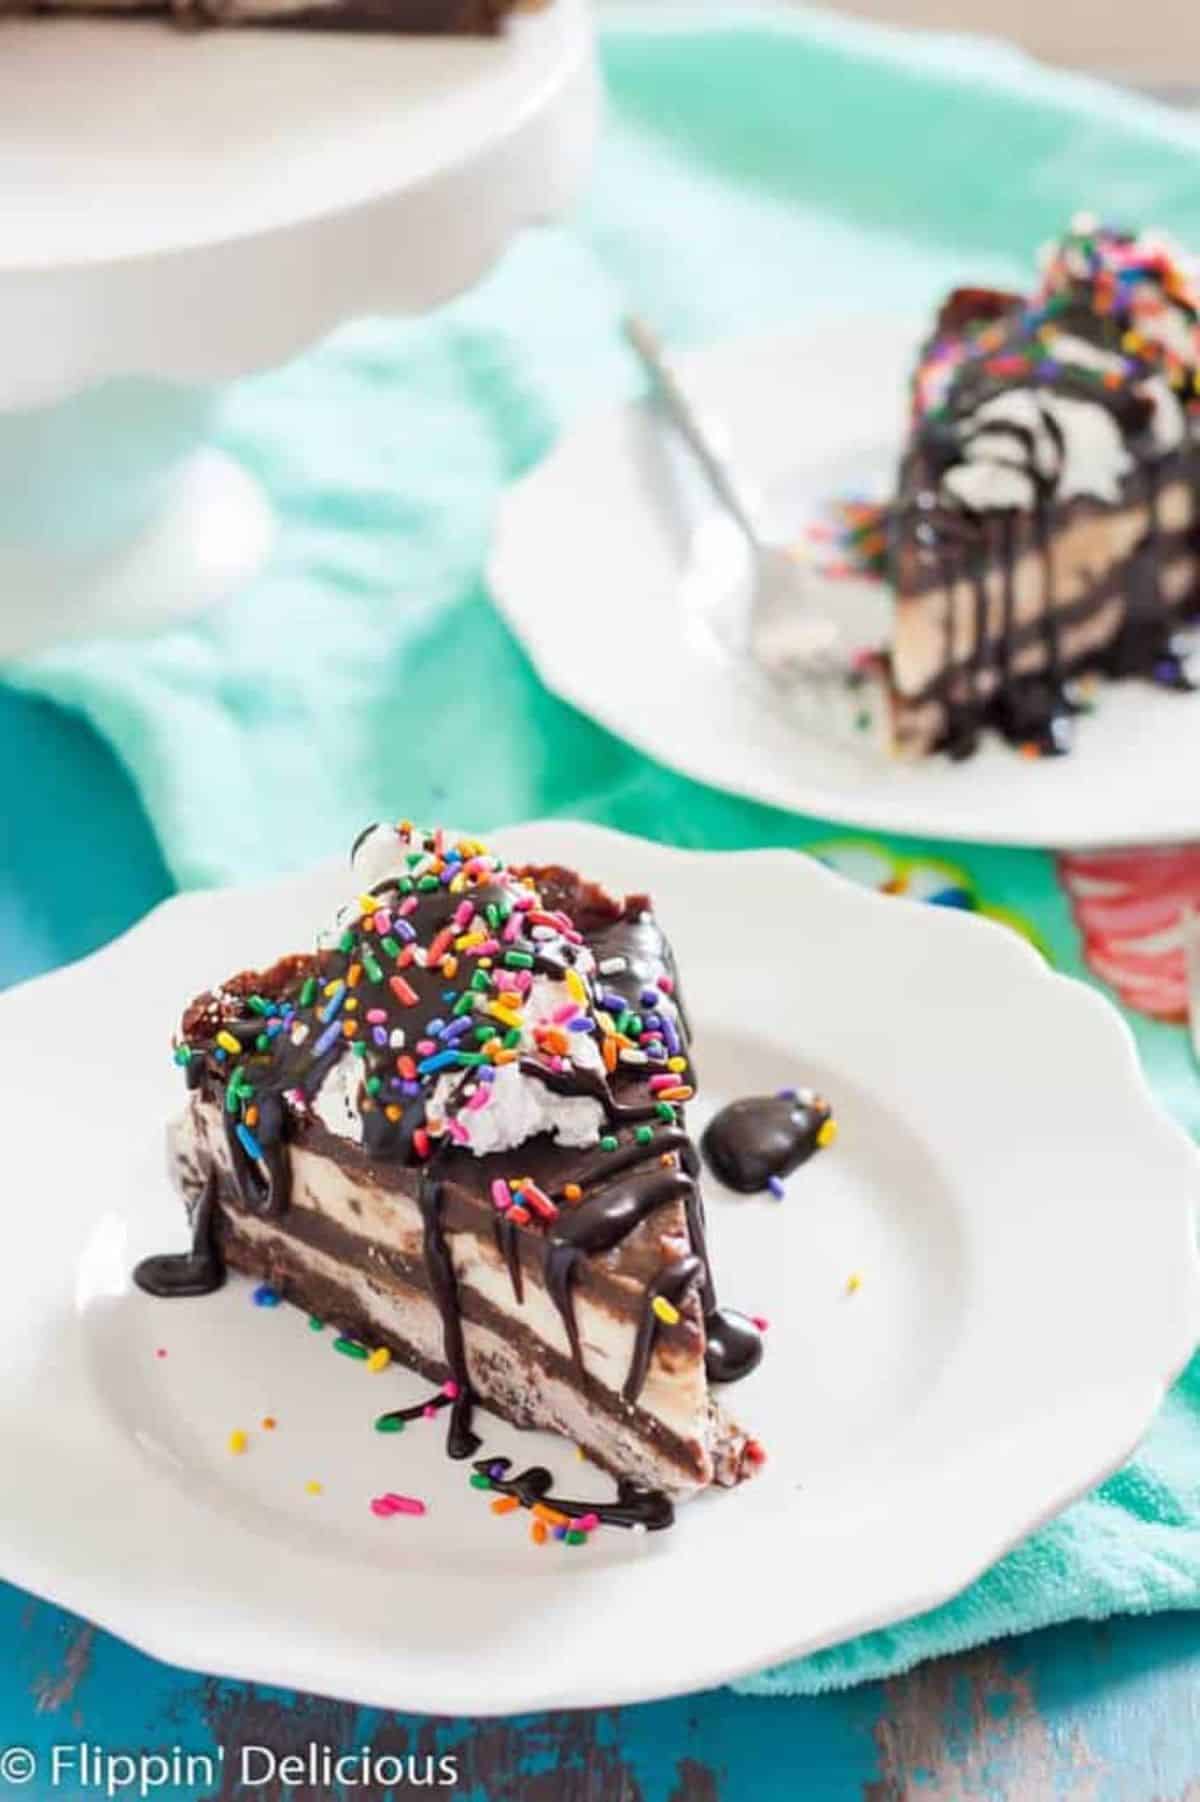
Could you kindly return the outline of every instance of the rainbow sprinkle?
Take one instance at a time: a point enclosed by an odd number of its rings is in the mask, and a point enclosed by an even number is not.
[[[388,1492],[372,1498],[369,1505],[371,1513],[380,1518],[402,1515],[412,1517],[424,1515],[427,1511],[426,1503],[418,1498],[397,1494],[393,1492]]]
[[[517,1494],[493,1494],[489,1506],[494,1515],[502,1517],[526,1510],[530,1516],[530,1540],[540,1546],[553,1542],[576,1546],[586,1545],[595,1529],[601,1525],[598,1514],[591,1512],[572,1517],[540,1501],[525,1505]],[[473,1472],[469,1479],[469,1486],[484,1492],[492,1492],[495,1480],[503,1480],[508,1461],[497,1461],[493,1466],[494,1478],[481,1472]]]

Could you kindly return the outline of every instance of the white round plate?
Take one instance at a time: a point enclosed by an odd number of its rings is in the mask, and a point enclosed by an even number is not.
[[[540,11],[516,14],[494,39],[244,29],[185,32],[156,19],[5,19],[0,50],[0,326],[6,343],[21,347],[0,372],[0,406],[40,406],[109,375],[148,374],[190,381],[216,381],[285,359],[349,315],[425,310],[476,281],[519,229],[555,216],[573,199],[586,173],[597,128],[597,91],[588,0],[550,0]]]
[[[0,1087],[6,1099],[8,1225],[0,1407],[0,1575],[83,1613],[160,1657],[211,1672],[436,1713],[477,1714],[631,1701],[708,1685],[936,1605],[1130,1452],[1197,1338],[1200,1305],[1192,1222],[1199,1161],[1144,1088],[1128,1031],[1095,993],[1051,973],[1015,934],[956,913],[871,895],[794,853],[692,854],[559,822],[499,834],[498,847],[514,857],[570,862],[619,890],[650,889],[675,944],[691,998],[705,1113],[738,1094],[811,1081],[835,1100],[840,1139],[790,1180],[785,1202],[708,1192],[715,1265],[723,1296],[771,1320],[764,1365],[729,1398],[771,1454],[757,1481],[682,1508],[675,1531],[638,1538],[606,1529],[585,1549],[532,1545],[521,1518],[496,1518],[424,1421],[397,1439],[372,1432],[375,1413],[418,1397],[423,1385],[402,1370],[373,1375],[341,1356],[291,1308],[257,1308],[244,1281],[204,1300],[156,1303],[130,1285],[135,1258],[186,1241],[179,1205],[164,1173],[163,1126],[182,1098],[166,1044],[183,999],[220,976],[307,943],[345,891],[345,872],[330,867],[268,886],[174,898],[104,952],[0,998]],[[605,1484],[560,1442],[484,1421],[486,1449],[543,1458],[575,1487]],[[425,1518],[375,1519],[367,1499],[390,1488],[428,1499]],[[250,1431],[246,1456],[226,1450],[234,1427]]]
[[[1200,701],[1129,682],[1104,687],[1096,713],[1080,721],[1072,755],[1032,763],[995,737],[961,765],[938,755],[915,765],[888,764],[796,728],[756,671],[723,654],[704,617],[710,605],[735,605],[746,574],[742,547],[652,411],[628,404],[583,423],[507,495],[500,511],[489,573],[494,598],[551,690],[662,763],[700,781],[774,805],[871,828],[944,838],[1073,848],[1200,837],[1200,789],[1192,778],[1200,753]],[[898,460],[905,393],[921,323],[888,317],[816,319],[794,334],[733,340],[679,359],[695,399],[727,428],[734,461],[766,491],[779,535],[792,538],[830,495],[867,488],[884,495]]]

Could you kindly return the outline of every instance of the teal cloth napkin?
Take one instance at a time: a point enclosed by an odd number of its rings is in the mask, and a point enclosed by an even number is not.
[[[608,12],[601,46],[611,101],[591,194],[570,224],[527,237],[475,292],[425,321],[356,323],[286,368],[238,384],[225,403],[220,438],[267,485],[283,525],[270,568],[230,606],[150,642],[75,645],[8,669],[11,684],[81,712],[110,742],[137,782],[174,879],[183,886],[240,879],[305,863],[347,844],[364,819],[403,812],[483,829],[520,817],[569,813],[689,846],[834,843],[831,858],[1016,915],[1062,967],[1086,975],[1071,914],[1050,855],[896,843],[854,848],[853,835],[717,794],[650,763],[547,694],[489,605],[480,576],[493,509],[506,483],[530,467],[574,418],[637,387],[616,323],[632,301],[677,342],[887,303],[920,311],[955,279],[1022,278],[1036,248],[1080,205],[1163,226],[1200,243],[1199,131],[1162,109],[1035,66],[1001,47],[894,34],[799,10],[697,13],[666,5],[647,13]],[[760,1692],[805,1693],[897,1671],[926,1656],[1067,1617],[1200,1603],[1200,1373],[1192,1368],[1134,1462],[943,1609],[746,1682]],[[1152,1078],[1188,1125],[1200,1128],[1200,1093],[1180,1028],[1132,1017]],[[780,395],[802,428],[804,395]]]

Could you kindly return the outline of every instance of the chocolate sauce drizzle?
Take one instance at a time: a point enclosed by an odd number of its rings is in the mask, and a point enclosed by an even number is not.
[[[1185,615],[1200,613],[1200,591],[1188,607],[1174,606],[1159,577],[1163,548],[1157,496],[1168,472],[1196,487],[1195,452],[1186,445],[1165,455],[1152,439],[1152,405],[1141,385],[1160,370],[1148,345],[1131,354],[1127,339],[1131,320],[1116,308],[1097,309],[1089,282],[1103,266],[1104,244],[1130,245],[1125,234],[1101,232],[1090,255],[1092,275],[1027,305],[1019,297],[966,289],[951,297],[929,351],[936,362],[957,339],[962,354],[940,406],[919,418],[903,481],[912,497],[892,514],[893,556],[912,540],[943,593],[942,670],[917,699],[938,700],[944,716],[939,745],[955,760],[973,754],[985,724],[1044,756],[1070,750],[1074,717],[1084,709],[1076,682],[1082,675],[1137,676],[1179,691],[1195,687],[1179,648],[1175,630]],[[1143,475],[1148,526],[1143,541],[1110,576],[1126,605],[1122,628],[1103,645],[1067,660],[1060,635],[1067,618],[1082,617],[1108,597],[1108,577],[1064,612],[1055,571],[1056,530],[1078,503],[1057,499],[1058,475],[1066,456],[1060,428],[1048,408],[1041,412],[1058,467],[1048,472],[1039,465],[1033,434],[1015,420],[976,421],[979,407],[1014,389],[1049,392],[1108,411]],[[944,473],[963,458],[965,442],[998,438],[996,460],[1020,468],[1034,486],[1032,510],[998,509],[981,515],[937,492]],[[1047,324],[1125,359],[1125,375],[1117,382],[1055,358]],[[1041,560],[1043,592],[1037,620],[1019,626],[1015,608],[1015,565],[1025,545]],[[971,643],[964,657],[956,640],[959,588],[974,592]],[[999,633],[991,634],[988,583],[998,577]],[[1036,666],[1017,674],[1018,653],[1037,643]],[[1196,312],[1175,291],[1170,299],[1194,321]],[[973,333],[986,329],[986,349],[975,347]],[[1200,553],[1200,536],[1190,530],[1192,554]],[[1144,279],[1162,282],[1148,269]]]
[[[762,1336],[747,1318],[719,1305],[711,1275],[696,1147],[682,1126],[669,1125],[656,1131],[649,1146],[634,1141],[591,1155],[575,1177],[586,1199],[560,1214],[543,1238],[545,1283],[563,1321],[580,1383],[588,1383],[571,1287],[579,1262],[614,1248],[651,1214],[672,1201],[683,1202],[691,1253],[664,1268],[658,1279],[669,1301],[695,1287],[699,1293],[706,1339],[706,1375],[713,1384],[734,1382],[749,1374],[762,1359]],[[624,958],[626,970],[605,974],[603,984],[632,1005],[665,975],[678,999],[678,977],[668,945],[647,909],[633,919],[621,919],[588,935],[598,965]],[[592,1071],[571,1071],[547,1079],[563,1093],[585,1093],[603,1104],[610,1126],[635,1125],[655,1117],[653,1102],[622,1104]],[[644,1295],[630,1368],[622,1391],[626,1401],[637,1402],[659,1332],[665,1330],[653,1308],[654,1288]],[[689,1043],[686,1016],[677,998],[681,1046]]]
[[[652,1305],[659,1297],[677,1309],[692,1288],[704,1282],[705,1264],[698,1256],[685,1256],[665,1267],[651,1283],[641,1312],[630,1367],[621,1393],[627,1402],[636,1403],[644,1385],[655,1340],[655,1328],[659,1318]],[[712,1322],[712,1334],[706,1346],[706,1366],[709,1348],[723,1337],[724,1316],[715,1313],[709,1317]],[[728,1361],[732,1353],[726,1348],[719,1357]]]
[[[494,1241],[508,1271],[514,1297],[519,1307],[524,1304],[524,1282],[520,1251],[520,1235],[516,1224],[504,1214],[497,1212],[493,1220]]]
[[[511,1478],[507,1474],[512,1462],[506,1458],[483,1458],[474,1463],[476,1473],[489,1479],[489,1487],[500,1494],[512,1496],[527,1510],[539,1504],[572,1519],[593,1516],[603,1524],[650,1531],[664,1530],[674,1523],[674,1507],[669,1498],[659,1491],[642,1491],[624,1479],[619,1479],[616,1500],[607,1502],[583,1502],[554,1496],[551,1492],[554,1479],[548,1469],[534,1465]]]
[[[424,1258],[430,1289],[442,1321],[444,1357],[457,1392],[432,1404],[449,1407],[448,1454],[465,1460],[478,1448],[459,1294],[444,1223],[448,1195],[475,1157],[448,1134],[427,1144],[427,1102],[439,1071],[397,1079],[396,1028],[409,1049],[427,1041],[462,1048],[486,1015],[461,1006],[477,968],[464,956],[455,977],[405,956],[405,946],[428,946],[452,930],[456,910],[469,899],[489,935],[500,936],[514,914],[515,880],[495,872],[463,893],[385,878],[372,889],[385,923],[372,937],[355,925],[314,959],[293,960],[284,981],[252,977],[196,1004],[185,1019],[188,1082],[221,1097],[234,1179],[243,1205],[256,1214],[282,1215],[289,1202],[289,1140],[306,1132],[308,1108],[336,1063],[349,1056],[362,1063],[363,1150],[372,1161],[419,1164]],[[729,1383],[749,1373],[761,1359],[761,1338],[747,1318],[718,1306],[709,1264],[696,1152],[673,1107],[654,1098],[647,1079],[668,1072],[665,1055],[686,1056],[689,1031],[670,950],[643,899],[617,910],[564,871],[537,872],[544,899],[533,917],[561,921],[561,929],[537,939],[524,930],[502,941],[497,963],[512,953],[530,970],[562,981],[585,942],[601,969],[593,982],[598,1004],[619,1014],[660,1053],[605,1076],[572,1063],[559,1068],[522,1053],[520,1073],[557,1094],[597,1101],[608,1129],[604,1143],[570,1163],[579,1198],[556,1191],[557,1216],[543,1227],[526,1229],[497,1212],[493,1229],[519,1304],[523,1298],[522,1247],[532,1247],[561,1318],[581,1383],[588,1384],[573,1293],[581,1261],[620,1246],[640,1224],[671,1203],[683,1204],[689,1248],[648,1283],[623,1397],[636,1403],[659,1335],[687,1329],[662,1322],[652,1306],[658,1295],[677,1306],[695,1289],[704,1321],[709,1381]],[[136,1279],[156,1293],[204,1293],[223,1279],[216,1236],[215,1171],[197,1211],[194,1249],[183,1257],[146,1260]],[[455,1080],[447,1118],[467,1105],[482,1059],[443,1066]],[[577,932],[562,909],[578,895],[583,909]],[[413,1419],[430,1404],[422,1403],[396,1417]],[[521,1148],[504,1156],[519,1169]],[[463,1186],[479,1191],[477,1174]]]
[[[475,1399],[468,1373],[457,1281],[442,1222],[442,1184],[435,1173],[427,1169],[422,1172],[419,1199],[424,1228],[424,1256],[434,1298],[442,1319],[445,1357],[456,1385],[456,1393],[451,1402],[446,1447],[448,1456],[458,1461],[469,1457],[481,1443],[471,1424]]]

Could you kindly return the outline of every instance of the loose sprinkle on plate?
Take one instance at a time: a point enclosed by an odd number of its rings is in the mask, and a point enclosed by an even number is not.
[[[398,1514],[410,1516],[421,1516],[427,1512],[426,1504],[418,1498],[397,1494],[392,1491],[372,1498],[369,1505],[371,1512],[381,1519]]]

